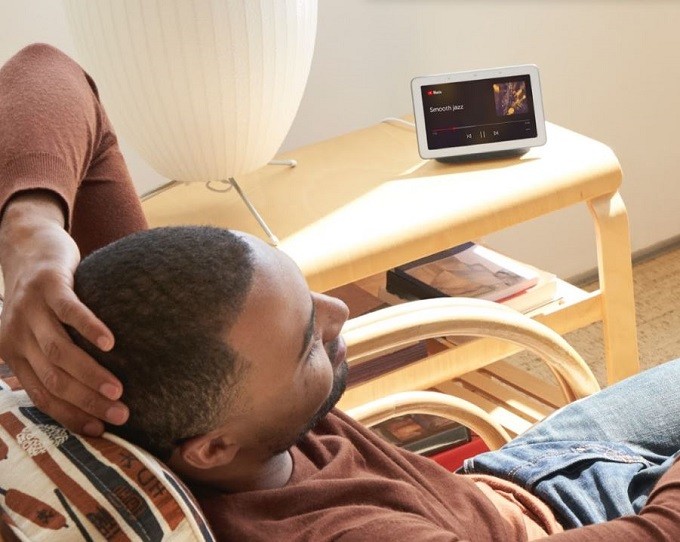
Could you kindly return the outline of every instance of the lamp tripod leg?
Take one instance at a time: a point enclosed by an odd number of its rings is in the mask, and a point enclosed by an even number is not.
[[[268,165],[279,165],[283,166],[296,167],[297,165],[297,161],[293,159],[273,159],[268,162]]]
[[[279,246],[279,240],[266,223],[255,207],[242,190],[240,186],[234,178],[230,177],[228,181],[233,187],[264,231],[268,237],[273,246]]]

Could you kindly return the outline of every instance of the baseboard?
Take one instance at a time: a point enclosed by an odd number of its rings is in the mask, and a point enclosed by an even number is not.
[[[632,262],[634,266],[674,250],[680,249],[680,234],[670,238],[641,249],[634,251],[632,255]],[[598,280],[598,271],[596,267],[589,270],[566,279],[566,281],[579,287],[590,284]]]

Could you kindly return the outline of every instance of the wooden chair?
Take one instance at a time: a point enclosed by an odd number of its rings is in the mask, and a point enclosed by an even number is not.
[[[339,404],[354,418],[369,426],[405,413],[434,414],[457,421],[468,427],[482,438],[490,449],[497,449],[562,404],[587,396],[599,390],[599,386],[592,372],[578,353],[557,333],[543,324],[503,305],[483,300],[460,298],[441,298],[405,303],[367,314],[349,321],[343,331],[348,347],[350,367],[369,362],[374,357],[424,339],[447,337],[493,337],[514,343],[534,353],[546,363],[557,381],[557,386],[551,385],[493,358],[472,373],[465,367],[448,367],[449,380],[432,385],[427,370],[417,373],[418,363],[426,367],[426,361],[416,361],[402,387],[409,390],[380,397],[381,375],[368,386],[362,384],[371,400],[359,405]]]

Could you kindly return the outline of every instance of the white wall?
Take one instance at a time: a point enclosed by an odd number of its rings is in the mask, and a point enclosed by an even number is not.
[[[375,123],[388,116],[402,115],[411,112],[409,81],[415,75],[533,62],[540,67],[547,119],[602,141],[614,148],[624,168],[623,196],[630,212],[633,250],[643,249],[680,234],[680,203],[676,186],[680,165],[679,138],[676,133],[680,123],[680,3],[672,0],[333,0],[320,0],[317,44],[309,83],[297,118],[283,147],[289,149]],[[596,264],[591,221],[585,209],[572,209],[507,230],[488,239],[498,248],[569,277],[592,269]],[[23,45],[35,41],[47,41],[72,54],[73,50],[60,3],[50,0],[0,1],[0,63]],[[140,192],[163,181],[129,149],[123,147]]]
[[[412,76],[520,63],[536,63],[540,69],[547,119],[605,142],[614,149],[624,168],[623,196],[630,213],[633,250],[645,248],[680,234],[680,173],[680,136],[677,132],[680,121],[680,2],[651,0],[320,0],[317,47],[307,92],[286,144],[290,148],[411,111],[409,82]],[[497,247],[568,277],[592,269],[596,264],[591,219],[584,209],[571,209],[509,230],[488,239]]]

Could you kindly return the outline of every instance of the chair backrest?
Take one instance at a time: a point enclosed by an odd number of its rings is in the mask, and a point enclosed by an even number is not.
[[[0,519],[19,540],[53,542],[79,540],[211,541],[215,540],[204,517],[191,494],[178,478],[150,454],[113,435],[106,434],[101,438],[82,437],[71,433],[34,407],[24,390],[17,389],[16,378],[0,379]]]

